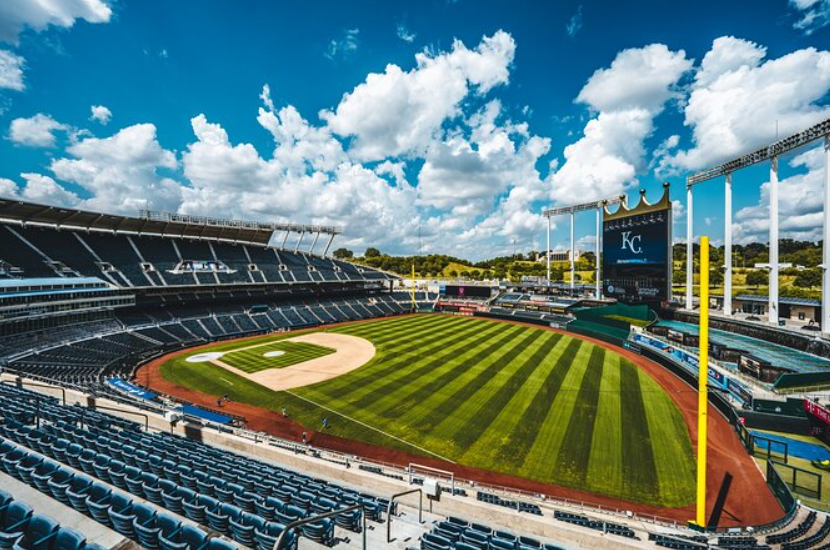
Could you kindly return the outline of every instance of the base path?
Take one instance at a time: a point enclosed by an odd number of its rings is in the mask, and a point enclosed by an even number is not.
[[[233,401],[224,407],[229,413],[246,417],[250,429],[301,442],[303,432],[309,435],[309,443],[322,448],[365,457],[374,460],[406,466],[413,462],[454,472],[456,477],[493,485],[500,486],[634,512],[642,516],[652,515],[684,524],[695,517],[694,504],[680,508],[664,508],[631,502],[547,483],[543,483],[462,465],[317,432],[282,416],[278,412]],[[784,514],[768,487],[761,471],[752,457],[747,453],[729,422],[710,405],[709,426],[709,445],[707,479],[707,508],[709,517],[717,508],[717,524],[722,527],[764,524],[780,519]],[[560,333],[599,345],[630,360],[654,378],[676,403],[682,414],[694,446],[697,441],[697,391],[664,368],[635,353],[599,340],[569,332],[513,321],[493,320],[533,327]],[[152,390],[185,399],[207,407],[215,407],[216,397],[179,386],[162,377],[159,371],[160,366],[176,355],[193,352],[193,347],[151,360],[136,373],[136,381]],[[353,323],[376,322],[377,318]],[[208,348],[216,345],[212,343],[201,347]]]
[[[219,358],[212,359],[210,362],[275,391],[282,391],[314,384],[340,376],[360,367],[373,358],[376,351],[374,345],[366,339],[350,335],[325,332],[314,332],[280,341],[306,343],[334,349],[334,353],[285,367],[264,369],[253,373],[247,373],[224,362]]]

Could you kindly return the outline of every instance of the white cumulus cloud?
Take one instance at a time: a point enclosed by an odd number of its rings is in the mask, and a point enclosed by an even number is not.
[[[25,26],[40,32],[50,25],[65,28],[72,27],[77,19],[81,19],[91,23],[104,23],[109,21],[112,15],[112,10],[106,2],[99,0],[3,0],[0,4],[0,41],[16,44],[20,33]]]
[[[90,107],[91,111],[90,120],[96,121],[103,125],[107,125],[111,119],[112,113],[110,109],[105,106],[101,105],[94,105]]]
[[[92,196],[82,204],[95,210],[135,215],[139,209],[149,206],[154,209],[175,210],[181,202],[182,186],[176,181],[162,175],[162,171],[175,169],[177,165],[175,154],[163,148],[156,139],[156,127],[152,124],[137,124],[122,129],[108,138],[88,137],[67,148],[67,152],[70,156],[52,161],[50,168],[57,178],[79,185]]]
[[[35,147],[54,147],[56,139],[55,131],[64,131],[69,128],[65,125],[60,123],[48,115],[40,113],[28,118],[16,118],[11,122],[9,132],[9,139],[17,144]]]
[[[8,50],[0,49],[0,89],[9,89],[17,91],[21,91],[25,89],[25,85],[23,79],[23,71],[24,59]]]
[[[383,73],[373,73],[367,76],[366,81],[344,96],[334,111],[321,111],[320,116],[334,133],[343,137],[353,137],[350,154],[360,160],[377,160],[417,152],[423,152],[436,137],[445,121],[460,114],[460,104],[472,89],[479,94],[484,94],[497,85],[508,82],[510,65],[515,54],[515,42],[509,34],[499,30],[492,37],[485,37],[475,49],[468,49],[461,41],[455,41],[450,52],[434,55],[424,52],[416,55],[416,68],[406,71],[394,64],[388,65]]]
[[[800,30],[809,36],[815,31],[830,24],[830,0],[790,0],[790,4],[796,11],[798,15],[798,20],[793,24],[794,28]]]
[[[764,61],[766,49],[754,43],[733,37],[721,37],[715,40],[697,72],[685,110],[685,124],[691,128],[694,146],[665,158],[661,164],[664,169],[696,170],[754,150],[775,140],[801,130],[830,116],[830,107],[821,104],[830,89],[830,52],[807,48],[777,58]]]
[[[789,160],[789,166],[800,172],[779,181],[779,229],[782,238],[816,241],[820,239],[823,220],[823,203],[824,154],[823,147],[818,146],[801,153]],[[735,241],[742,243],[767,241],[769,228],[769,181],[761,185],[761,195],[757,204],[743,208],[736,212],[733,228]]]
[[[609,67],[595,72],[580,92],[576,101],[584,103],[598,114],[586,124],[582,138],[564,149],[565,162],[551,177],[553,199],[561,203],[596,200],[620,194],[636,182],[636,177],[645,167],[645,152],[644,141],[654,131],[654,119],[663,109],[667,101],[677,96],[676,85],[683,75],[691,69],[692,61],[687,58],[683,50],[672,51],[663,44],[653,44],[648,46],[621,51]]]

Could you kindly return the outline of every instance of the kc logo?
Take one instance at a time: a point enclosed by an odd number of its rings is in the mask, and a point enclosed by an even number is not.
[[[633,254],[642,254],[642,249],[640,245],[642,237],[641,235],[631,236],[631,231],[623,231],[622,234],[622,250],[625,250],[627,247]]]

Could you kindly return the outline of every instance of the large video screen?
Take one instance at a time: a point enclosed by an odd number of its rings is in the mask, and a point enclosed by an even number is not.
[[[667,210],[636,215],[614,220],[605,221],[603,225],[603,283],[605,295],[626,303],[653,303],[668,300],[670,292],[670,214]]]
[[[446,296],[473,298],[482,298],[487,299],[491,297],[491,291],[489,287],[483,286],[477,286],[446,285],[442,290],[442,294]]]

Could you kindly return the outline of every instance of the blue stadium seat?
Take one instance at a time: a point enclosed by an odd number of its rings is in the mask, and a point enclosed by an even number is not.
[[[256,546],[257,550],[273,550],[275,544],[280,534],[284,531],[286,526],[276,522],[268,522],[264,529],[256,529],[254,533],[256,541]],[[279,550],[286,549],[295,548],[298,542],[296,534],[290,530],[283,538],[283,542]]]
[[[156,525],[156,511],[146,504],[138,503],[133,506],[135,514],[133,521],[133,528],[139,543],[149,550],[158,550],[159,546],[158,539],[158,534],[160,530]]]
[[[66,491],[69,503],[75,510],[89,516],[89,511],[86,503],[86,499],[91,489],[93,483],[91,479],[86,477],[76,476],[70,483]]]
[[[109,510],[112,498],[112,490],[108,487],[98,482],[94,482],[86,498],[86,505],[91,516],[97,521],[105,525],[110,526],[109,514]]]
[[[163,528],[159,538],[161,550],[206,550],[208,543],[208,536],[201,530],[192,526],[186,525],[173,533],[166,533]]]
[[[14,501],[6,509],[0,522],[0,550],[10,550],[14,544],[24,533],[33,514],[31,507],[24,503]]]
[[[48,490],[55,499],[64,504],[70,505],[69,498],[67,494],[67,490],[70,486],[75,477],[75,474],[67,469],[59,468],[51,477],[48,481]]]
[[[26,528],[24,535],[17,540],[13,546],[13,550],[50,550],[54,540],[58,533],[60,526],[57,521],[49,517],[40,515],[33,515]]]
[[[109,509],[107,510],[109,522],[115,530],[127,538],[134,539],[136,535],[133,526],[133,521],[136,517],[133,507],[133,501],[126,496],[118,493],[113,493]]]
[[[66,527],[61,527],[58,532],[51,550],[87,550],[89,547],[86,542],[86,537],[74,529]]]

